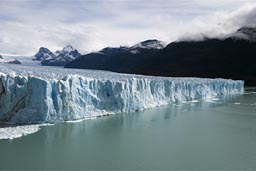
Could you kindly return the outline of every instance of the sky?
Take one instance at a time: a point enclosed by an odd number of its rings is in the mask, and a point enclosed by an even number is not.
[[[154,0],[0,0],[0,54],[34,55],[40,47],[46,47],[53,51],[60,49],[69,44],[76,48],[83,53],[96,51],[108,46],[129,46],[148,39],[158,39],[169,43],[173,41],[184,40],[201,40],[204,36],[211,37],[222,37],[233,32],[243,26],[252,26],[256,25],[256,0]]]

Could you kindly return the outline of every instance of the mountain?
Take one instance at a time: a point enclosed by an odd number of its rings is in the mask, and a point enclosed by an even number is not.
[[[12,64],[22,64],[20,61],[15,59],[16,60],[9,61],[5,63]]]
[[[91,54],[82,56],[79,58],[66,65],[67,68],[72,68],[96,69],[127,73],[149,75],[160,76],[183,77],[194,77],[217,78],[223,78],[240,79],[245,80],[245,85],[256,85],[256,27],[242,27],[233,34],[226,38],[222,39],[211,39],[207,38],[201,41],[188,41],[172,42],[162,49],[141,49],[140,46],[134,46],[140,48],[141,53],[134,54],[122,52],[120,48],[114,50],[114,53],[108,56],[104,54]]]
[[[163,42],[156,40],[149,40],[142,42],[130,47],[119,47],[115,48],[109,47],[105,48],[98,52],[85,55],[82,56],[72,61],[65,66],[67,68],[81,68],[92,69],[107,70],[119,72],[129,72],[137,70],[142,64],[145,61],[149,58],[157,53],[160,49],[164,48],[165,44]]]
[[[256,28],[254,27],[243,27],[239,29],[238,28],[237,32],[235,32],[232,36],[239,39],[244,39],[250,41],[256,42]]]
[[[256,85],[256,43],[255,38],[256,28],[243,27],[229,37],[221,40],[219,39],[206,39],[202,41],[191,41],[175,42],[171,43],[165,48],[147,61],[145,61],[144,65],[140,66],[140,70],[135,73],[150,75],[172,76],[181,77],[190,76],[192,77],[223,78],[240,79],[245,80],[246,85]]]
[[[131,49],[141,48],[144,49],[163,49],[166,45],[166,43],[165,42],[154,39],[152,40],[147,40],[139,43],[131,47]]]
[[[58,50],[54,53],[49,50],[49,49],[42,47],[39,50],[35,55],[35,56],[34,60],[39,61],[40,61],[42,65],[51,66],[63,66],[65,65],[71,61],[81,56],[81,54],[75,49],[70,45],[65,46],[62,50]]]
[[[49,49],[42,47],[40,47],[39,50],[35,55],[35,60],[40,61],[48,60],[54,58],[55,56]]]
[[[4,56],[4,58],[1,54],[0,56],[0,63],[7,64],[22,64],[22,62],[12,57],[8,56]]]

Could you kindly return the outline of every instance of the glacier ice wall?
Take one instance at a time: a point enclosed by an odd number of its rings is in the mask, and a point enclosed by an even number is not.
[[[198,99],[205,99],[224,94],[236,94],[243,93],[244,89],[244,81],[237,81],[221,79],[180,78],[156,77],[112,73],[110,72],[83,70],[85,71],[57,68],[39,67],[35,68],[31,67],[18,67],[12,68],[1,65],[0,72],[0,122],[23,123],[39,123],[63,121],[83,119],[109,114],[138,111],[175,102],[188,101]]]

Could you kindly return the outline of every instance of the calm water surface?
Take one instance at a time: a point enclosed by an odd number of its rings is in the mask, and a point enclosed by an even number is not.
[[[256,91],[252,89],[249,94],[234,96],[222,96],[219,101],[202,102],[169,106],[153,109],[138,113],[121,114],[85,121],[78,123],[60,123],[53,126],[42,127],[40,131],[34,134],[12,140],[4,140],[0,141],[0,169],[114,169],[197,169],[256,169],[256,94],[251,91]]]

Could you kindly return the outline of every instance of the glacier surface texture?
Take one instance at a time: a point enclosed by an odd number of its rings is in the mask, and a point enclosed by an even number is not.
[[[185,101],[197,100],[202,100],[225,94],[239,94],[244,92],[244,81],[237,81],[221,79],[180,78],[159,77],[123,74],[101,71],[66,69],[54,67],[44,67],[14,66],[1,64],[0,69],[0,121],[3,123],[42,123],[74,120],[91,118],[108,114],[122,113],[138,111],[158,106]]]

